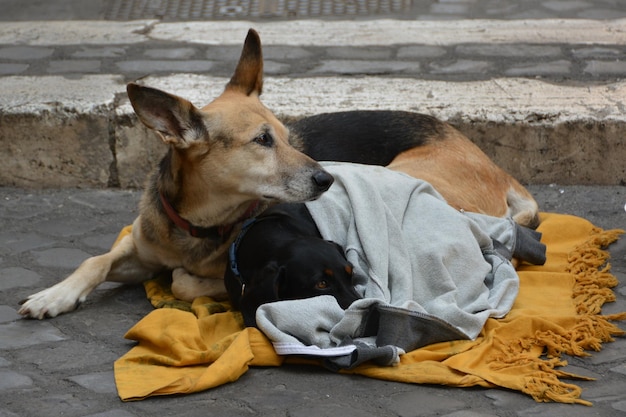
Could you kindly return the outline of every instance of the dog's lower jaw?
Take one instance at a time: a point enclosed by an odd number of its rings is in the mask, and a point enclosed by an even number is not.
[[[177,268],[172,271],[172,282],[171,289],[174,296],[178,299],[183,301],[192,302],[196,297],[205,296],[210,297],[216,300],[226,300],[228,297],[223,279],[219,278],[207,278],[199,277],[190,273],[182,268]]]

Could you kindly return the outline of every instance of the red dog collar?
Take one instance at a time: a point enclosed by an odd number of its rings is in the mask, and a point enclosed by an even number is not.
[[[192,224],[187,220],[181,217],[176,211],[162,192],[159,193],[159,194],[162,205],[168,217],[175,225],[189,233],[192,237],[201,238],[208,238],[210,237],[219,238],[223,241],[225,236],[229,235],[235,225],[240,222],[253,216],[256,212],[260,204],[258,200],[253,202],[242,216],[234,223],[226,225],[207,227],[196,226]]]

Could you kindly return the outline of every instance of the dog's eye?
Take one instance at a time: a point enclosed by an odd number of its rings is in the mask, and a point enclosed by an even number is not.
[[[255,142],[261,145],[266,147],[270,147],[273,145],[274,141],[272,136],[268,133],[263,133],[253,139],[253,142]]]
[[[316,289],[325,289],[329,286],[327,281],[323,280],[319,281],[315,284]]]

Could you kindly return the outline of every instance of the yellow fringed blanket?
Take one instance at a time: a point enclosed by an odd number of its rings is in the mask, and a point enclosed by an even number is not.
[[[587,350],[601,350],[601,344],[624,332],[610,321],[626,319],[626,313],[608,316],[600,316],[602,304],[615,300],[612,288],[618,284],[606,262],[609,256],[604,249],[618,238],[622,230],[603,231],[582,218],[558,214],[543,214],[540,229],[547,248],[547,263],[542,266],[524,265],[518,269],[520,277],[520,292],[511,312],[504,319],[489,319],[476,340],[439,343],[412,351],[402,356],[399,366],[382,367],[366,363],[348,372],[374,378],[411,383],[439,384],[463,387],[475,386],[492,387],[497,386],[520,391],[532,396],[536,401],[590,404],[580,398],[581,390],[577,385],[562,382],[562,378],[585,379],[556,369],[565,364],[560,358],[561,353],[577,356],[587,355]],[[201,296],[191,305],[175,300],[169,292],[166,281],[157,279],[146,283],[146,293],[155,307],[175,307],[155,309],[126,333],[126,338],[137,341],[137,345],[115,363],[115,379],[121,400],[137,400],[152,396],[197,392],[237,380],[251,366],[278,366],[291,360],[276,355],[270,341],[256,328],[243,328],[240,313],[228,311],[228,303],[218,303]]]

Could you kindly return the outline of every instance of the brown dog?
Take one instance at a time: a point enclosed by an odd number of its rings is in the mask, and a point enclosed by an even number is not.
[[[482,194],[479,200],[495,204],[497,210],[471,206],[462,199],[459,207],[499,215],[511,214],[518,219],[536,219],[537,207],[532,198],[518,183],[496,167],[478,148],[446,124],[430,116],[401,112],[370,112],[348,112],[316,116],[296,121],[289,130],[259,100],[263,85],[261,44],[257,32],[250,30],[233,76],[222,94],[202,109],[196,108],[187,100],[155,89],[129,84],[127,89],[133,108],[141,121],[156,132],[169,147],[169,151],[149,179],[131,235],[125,237],[108,253],[87,259],[77,270],[62,282],[29,297],[24,301],[19,313],[34,318],[52,317],[72,310],[96,287],[105,281],[136,283],[150,278],[162,270],[172,270],[174,294],[180,299],[190,300],[200,295],[226,297],[223,280],[227,248],[238,232],[244,219],[255,215],[274,202],[299,202],[314,199],[330,187],[334,179],[313,160],[328,159],[385,165],[406,150],[391,167],[413,174],[413,165],[435,158],[432,175],[437,177],[447,171],[459,169],[458,162],[452,162],[445,151],[448,141],[467,154],[462,160],[476,158],[481,161],[468,166],[476,174],[456,188],[452,182],[443,195],[454,202],[454,195],[468,197],[482,193],[483,184],[493,185],[492,194]],[[491,176],[494,172],[507,178],[498,183]],[[360,142],[365,128],[372,139]],[[375,120],[377,128],[366,125]],[[422,154],[419,147],[432,150]]]
[[[476,145],[458,131],[446,124],[443,135],[444,140],[434,140],[421,146],[413,148],[398,155],[387,167],[430,182],[444,197],[450,205],[460,210],[485,214],[498,217],[512,217],[519,225],[535,228],[539,225],[537,204],[531,194],[516,180],[491,161]]]
[[[252,31],[248,37],[239,63],[223,94],[200,110],[184,99],[153,89],[130,84],[127,89],[132,105],[142,122],[157,132],[164,142],[170,145],[169,151],[151,177],[141,202],[139,215],[133,224],[132,235],[126,236],[108,253],[87,259],[75,272],[59,284],[28,297],[18,312],[23,315],[35,318],[51,317],[74,309],[97,286],[105,281],[130,283],[144,281],[163,269],[173,269],[173,290],[178,298],[190,300],[198,294],[225,295],[223,280],[227,248],[243,219],[253,216],[273,202],[298,202],[316,198],[332,184],[333,178],[312,159],[289,145],[289,130],[258,100],[262,87],[262,64],[259,36]],[[193,288],[194,293],[187,293],[187,288]]]

